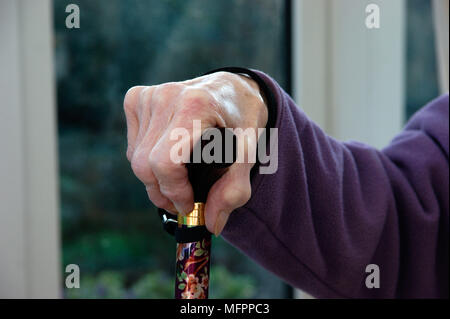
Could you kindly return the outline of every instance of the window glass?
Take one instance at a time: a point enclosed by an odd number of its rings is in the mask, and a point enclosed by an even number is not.
[[[435,45],[434,30],[432,12],[432,2],[420,0],[406,0],[407,12],[407,38],[406,81],[406,120],[415,112],[427,103],[439,95],[438,77],[437,70]]]
[[[136,85],[151,85],[169,81],[185,80],[221,66],[244,66],[262,70],[270,74],[283,86],[288,86],[288,25],[286,19],[286,2],[277,0],[246,1],[240,0],[147,0],[78,0],[81,19],[79,29],[66,29],[65,24],[65,7],[73,1],[54,0],[55,56],[57,83],[58,135],[62,236],[62,265],[79,264],[81,272],[81,289],[65,289],[65,298],[173,298],[175,241],[163,231],[155,208],[148,199],[143,185],[135,178],[125,157],[126,143],[126,125],[122,107],[123,96],[129,87]],[[219,238],[213,240],[211,286],[210,297],[215,298],[272,298],[285,297],[286,286],[280,281]]]

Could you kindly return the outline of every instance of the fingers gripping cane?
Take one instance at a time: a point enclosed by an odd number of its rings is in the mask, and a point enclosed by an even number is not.
[[[236,160],[236,138],[230,130],[221,128],[216,130],[220,133],[220,141],[214,139],[210,141],[203,137],[212,135],[205,131],[201,139],[194,148],[193,153],[202,154],[206,145],[211,150],[210,154],[213,159],[212,163],[206,163],[202,155],[199,162],[195,162],[192,154],[190,163],[186,164],[189,180],[194,190],[194,209],[186,215],[178,215],[177,221],[170,219],[166,213],[160,212],[166,230],[170,233],[174,234],[177,242],[176,259],[175,299],[208,299],[210,272],[211,244],[211,234],[206,228],[204,210],[208,193],[213,184],[226,172],[228,167]],[[217,143],[210,147],[208,143]],[[213,154],[218,151],[222,154]]]

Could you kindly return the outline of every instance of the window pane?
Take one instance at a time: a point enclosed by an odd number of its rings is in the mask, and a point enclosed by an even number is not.
[[[55,51],[57,86],[60,181],[63,252],[62,266],[73,263],[78,264],[81,270],[81,289],[65,289],[65,297],[102,298],[106,297],[129,298],[171,298],[173,294],[175,251],[175,241],[163,232],[155,207],[149,202],[143,185],[135,178],[125,157],[126,143],[126,126],[122,108],[123,97],[129,87],[140,84],[148,85],[191,78],[217,67],[234,65],[256,68],[271,74],[283,86],[288,85],[287,30],[285,1],[275,0],[246,1],[170,0],[96,0],[77,1],[81,16],[80,29],[66,29],[65,24],[65,7],[73,1],[54,0]],[[271,297],[284,297],[285,287],[282,282],[255,264],[221,239],[214,239],[211,281],[211,298]]]
[[[407,58],[406,95],[407,99],[406,104],[406,117],[407,119],[415,112],[427,103],[439,95],[438,78],[436,60],[435,44],[431,1],[415,0],[407,0]]]

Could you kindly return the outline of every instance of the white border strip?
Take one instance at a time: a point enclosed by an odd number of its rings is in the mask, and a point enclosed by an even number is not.
[[[0,41],[2,45],[0,60],[0,95],[2,103],[0,119],[0,136],[2,155],[0,167],[0,298],[55,298],[60,296],[60,257],[56,139],[55,100],[53,70],[53,55],[52,0],[2,0],[0,14]]]

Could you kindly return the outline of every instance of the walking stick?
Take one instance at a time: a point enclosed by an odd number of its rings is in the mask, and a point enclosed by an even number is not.
[[[219,147],[222,153],[217,156],[221,160],[210,163],[205,163],[202,155],[199,163],[194,163],[192,153],[190,163],[186,164],[189,180],[193,188],[194,194],[194,208],[191,212],[184,216],[179,213],[175,232],[175,237],[177,242],[176,261],[175,299],[207,299],[209,290],[211,247],[211,233],[206,229],[205,222],[205,205],[208,193],[213,184],[225,173],[227,169],[235,160],[235,154],[236,138],[230,130],[221,128],[219,130],[221,139]],[[205,141],[203,137],[207,134],[207,130],[194,148],[193,153],[203,154],[204,147],[210,143],[217,143],[217,140]],[[225,151],[232,152],[231,160],[229,154]],[[228,147],[231,140],[232,149]],[[219,150],[214,147],[213,152]]]

